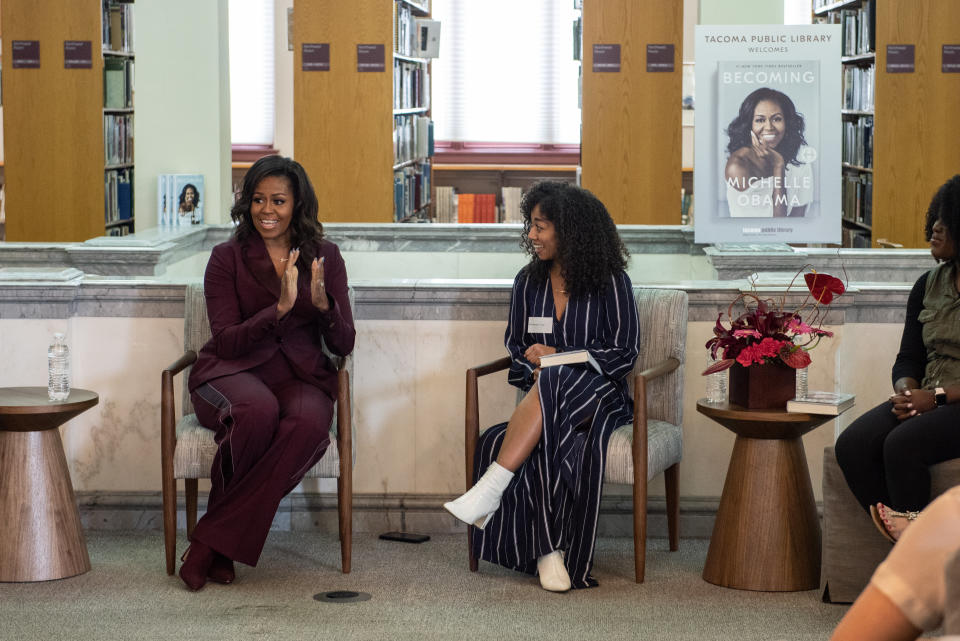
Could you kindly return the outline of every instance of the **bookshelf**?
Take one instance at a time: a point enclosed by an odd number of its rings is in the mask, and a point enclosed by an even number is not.
[[[681,212],[677,204],[682,182],[682,116],[680,107],[682,98],[683,0],[583,0],[582,123],[581,161],[583,186],[595,193],[606,206],[617,224],[680,224]],[[620,44],[620,72],[594,72],[594,45]],[[673,70],[668,72],[647,72],[648,46],[673,45]]]
[[[943,123],[953,123],[960,89],[960,74],[941,71],[941,52],[943,45],[960,43],[955,26],[960,23],[960,4],[952,0],[846,0],[842,2],[813,1],[815,19],[845,25],[842,63],[844,99],[840,115],[844,123],[843,184],[844,245],[851,246],[884,246],[925,247],[923,223],[929,202],[936,189],[960,167],[960,151]],[[887,72],[887,52],[890,45],[914,45],[914,70],[908,73]]]
[[[107,225],[107,187],[112,177],[130,177],[124,197],[132,208],[132,128],[116,124],[132,122],[132,101],[115,114],[105,108],[105,67],[109,69],[116,57],[132,67],[132,39],[115,30],[123,26],[132,37],[132,21],[108,15],[114,6],[126,14],[132,14],[132,4],[83,0],[66,3],[55,0],[4,0],[0,5],[0,21],[3,25],[4,142],[6,165],[6,240],[69,242],[133,230],[132,209],[128,222]],[[39,66],[14,67],[14,41],[34,43],[21,50],[23,59],[31,59],[29,51],[39,49]],[[127,50],[115,56],[103,51],[104,38],[112,35],[110,31]],[[107,133],[116,155],[107,159]]]
[[[429,217],[431,167],[429,150],[431,138],[430,111],[430,61],[412,55],[413,20],[430,15],[428,1],[394,0],[357,0],[349,4],[330,0],[294,0],[294,154],[313,179],[321,206],[321,220],[341,222],[389,222]],[[329,44],[329,70],[304,70],[304,45]],[[383,45],[383,70],[359,72],[358,45]]]
[[[876,8],[874,0],[847,0],[843,2],[829,2],[814,0],[814,14],[820,23],[841,24],[841,45],[842,103],[840,113],[842,121],[842,168],[841,197],[842,245],[846,247],[871,247],[872,241],[874,119],[874,103],[876,80],[876,41],[875,32]]]

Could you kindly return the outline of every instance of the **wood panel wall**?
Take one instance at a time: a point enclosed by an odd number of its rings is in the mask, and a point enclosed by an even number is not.
[[[101,54],[101,0],[1,0],[0,19],[3,25],[3,119],[6,192],[6,241],[81,241],[104,234],[103,66]],[[88,40],[92,42],[92,69],[64,69],[63,40]],[[12,40],[40,40],[40,69],[14,69],[12,63]]]
[[[682,0],[583,0],[582,184],[602,200],[618,224],[680,224],[681,158],[681,100],[683,13]],[[675,68],[673,72],[647,73],[646,68],[646,45],[673,43],[675,51]],[[621,72],[592,72],[593,44],[621,44]]]
[[[392,71],[392,2],[385,0],[294,0],[294,146],[296,158],[308,172],[319,197],[321,221],[352,222],[393,222]],[[306,43],[330,43],[330,71],[302,71],[302,45]],[[381,44],[385,50],[385,71],[358,73],[356,44]]]
[[[956,0],[877,0],[876,29],[877,59],[875,109],[873,218],[873,242],[882,237],[909,247],[925,247],[924,220],[929,203],[936,189],[954,174],[960,173],[960,74],[941,72],[942,44],[960,44],[960,3]],[[886,73],[886,44],[915,44],[915,73]]]

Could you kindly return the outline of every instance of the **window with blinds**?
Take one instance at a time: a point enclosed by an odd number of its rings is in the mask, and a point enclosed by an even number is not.
[[[234,145],[254,145],[273,146],[275,126],[274,53],[274,0],[229,0],[229,49],[231,116],[231,140]]]
[[[442,23],[440,57],[433,61],[432,113],[438,141],[562,144],[580,144],[580,110],[578,106],[578,64],[573,58],[573,22],[578,14],[570,0],[432,0],[432,17]]]

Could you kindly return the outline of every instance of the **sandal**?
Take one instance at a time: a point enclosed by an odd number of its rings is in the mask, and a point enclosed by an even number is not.
[[[873,523],[884,537],[892,543],[896,543],[900,536],[902,535],[903,529],[895,534],[891,531],[892,525],[890,519],[895,518],[905,518],[909,522],[915,521],[921,512],[915,511],[909,511],[903,512],[895,510],[881,503],[870,506],[870,512]]]

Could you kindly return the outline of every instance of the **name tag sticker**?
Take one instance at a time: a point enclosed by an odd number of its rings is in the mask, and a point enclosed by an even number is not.
[[[531,317],[528,318],[527,333],[541,333],[550,334],[552,333],[553,321],[552,317]]]

